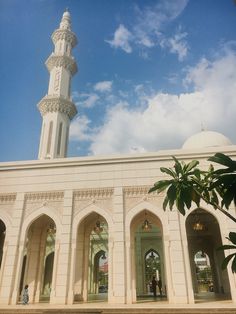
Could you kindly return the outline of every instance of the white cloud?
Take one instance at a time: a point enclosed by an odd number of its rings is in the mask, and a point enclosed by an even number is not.
[[[89,108],[93,107],[99,99],[100,97],[96,94],[83,94],[85,95],[81,95],[84,96],[86,95],[87,98],[81,101],[80,101],[77,103],[76,104],[83,106],[81,107]]]
[[[182,62],[187,55],[188,51],[188,45],[186,39],[187,34],[185,31],[184,33],[178,32],[172,37],[164,39],[162,39],[161,43],[160,43],[163,48],[167,48],[166,47],[170,50],[170,52],[178,55],[178,60]]]
[[[185,82],[188,84],[192,84],[194,88],[192,92],[188,92],[177,95],[158,93],[148,99],[148,102],[145,108],[134,108],[129,104],[125,102],[121,102],[107,111],[105,122],[93,137],[90,148],[92,154],[104,154],[121,153],[143,151],[152,151],[163,149],[180,148],[187,137],[196,132],[200,131],[202,122],[208,129],[219,131],[230,137],[235,139],[235,127],[236,105],[235,91],[236,89],[236,53],[230,52],[219,59],[212,61],[202,59],[194,68],[189,68],[187,74]],[[135,88],[140,91],[141,86]]]
[[[132,51],[131,44],[130,46],[130,41],[131,41],[133,36],[132,35],[131,33],[124,25],[120,24],[118,28],[116,30],[114,34],[114,38],[111,40],[105,40],[114,48],[119,48],[123,50],[127,53],[131,53]]]
[[[76,117],[76,119],[72,121],[70,128],[70,138],[71,140],[80,141],[86,141],[91,139],[89,132],[90,131],[89,124],[91,122],[85,115]]]
[[[146,6],[141,10],[137,5],[135,8],[135,21],[132,26],[128,28],[121,24],[114,33],[114,39],[106,41],[114,48],[120,48],[127,53],[131,53],[136,47],[141,48],[140,56],[145,59],[148,59],[148,54],[146,50],[154,47],[160,45],[161,42],[165,42],[164,47],[169,49],[171,53],[176,53],[181,62],[188,52],[186,41],[183,40],[183,34],[177,34],[170,37],[169,39],[164,36],[164,28],[181,14],[187,5],[188,0],[179,0],[171,1],[163,0],[151,6]]]
[[[106,92],[111,91],[112,87],[112,81],[103,81],[96,83],[94,86],[94,90],[97,91],[102,92]]]

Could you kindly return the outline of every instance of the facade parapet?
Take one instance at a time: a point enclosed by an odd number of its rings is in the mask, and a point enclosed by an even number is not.
[[[77,65],[73,57],[65,56],[66,55],[61,56],[55,55],[53,52],[46,61],[45,63],[49,72],[55,67],[63,67],[68,70],[69,70],[72,76],[78,71]]]
[[[74,104],[74,103],[69,100],[64,98],[61,96],[59,97],[55,96],[51,96],[47,95],[39,102],[38,107],[41,114],[43,117],[46,113],[51,112],[60,112],[65,114],[72,120],[75,115],[77,114],[77,110],[75,105]]]
[[[76,35],[72,32],[66,29],[58,29],[54,31],[51,37],[54,44],[54,45],[56,44],[58,40],[64,40],[70,43],[72,48],[77,45],[77,40]]]

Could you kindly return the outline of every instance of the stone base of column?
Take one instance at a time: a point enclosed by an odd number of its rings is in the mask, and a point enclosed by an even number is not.
[[[10,305],[9,298],[0,297],[0,304],[3,305]]]
[[[12,298],[11,299],[11,303],[9,299],[8,301],[8,304],[10,304],[10,303],[14,305],[16,305],[18,302],[19,295],[18,297],[18,291],[14,290],[16,291],[13,291]]]
[[[67,303],[67,304],[72,305],[74,302],[74,291],[72,290],[68,292]]]

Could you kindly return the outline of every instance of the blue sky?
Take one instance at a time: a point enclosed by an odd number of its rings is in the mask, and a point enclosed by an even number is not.
[[[0,93],[1,97],[0,110],[0,161],[37,159],[39,140],[41,129],[41,117],[36,105],[47,92],[49,75],[43,63],[54,49],[50,37],[52,33],[58,26],[64,10],[68,6],[72,19],[72,29],[77,35],[79,42],[73,51],[79,70],[72,82],[72,96],[79,112],[71,125],[69,150],[68,155],[75,156],[154,151],[165,149],[180,148],[186,138],[200,130],[202,125],[207,129],[223,133],[236,144],[236,128],[235,124],[236,110],[236,6],[233,0],[175,0],[171,1],[93,0],[0,0],[0,38],[1,42],[0,59]]]

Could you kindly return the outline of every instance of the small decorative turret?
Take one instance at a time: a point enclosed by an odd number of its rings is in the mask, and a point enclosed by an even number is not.
[[[38,159],[44,159],[61,158],[66,157],[67,153],[70,121],[77,114],[77,110],[70,96],[70,85],[72,76],[77,72],[77,65],[71,53],[72,49],[77,43],[76,35],[71,30],[71,23],[70,14],[67,9],[63,15],[60,23],[60,27],[54,31],[51,37],[55,47],[54,52],[49,57],[45,63],[50,74],[48,93],[39,103],[38,106],[40,112],[43,119]]]

